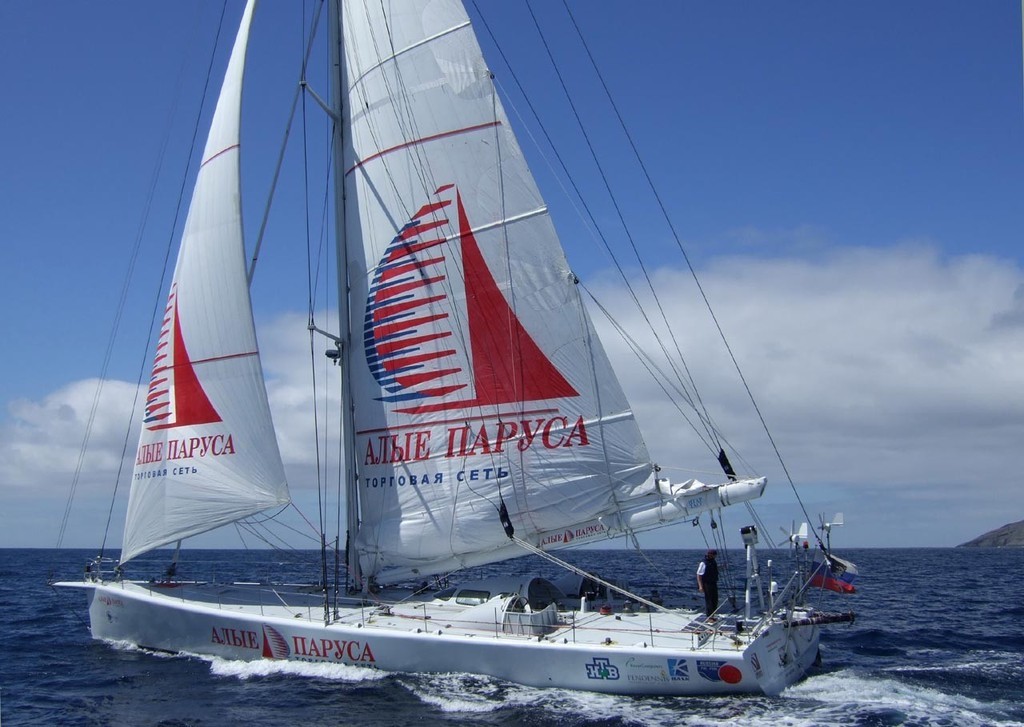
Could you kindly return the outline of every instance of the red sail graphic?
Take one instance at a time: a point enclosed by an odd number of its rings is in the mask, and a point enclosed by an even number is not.
[[[466,214],[460,195],[456,193],[461,249],[464,269],[468,320],[473,367],[474,398],[469,400],[450,400],[397,410],[402,413],[424,413],[482,405],[495,405],[578,396],[577,392],[551,362],[523,326],[499,288],[481,253]]]
[[[171,291],[159,340],[146,405],[144,422],[148,430],[153,431],[178,427],[220,422],[221,418],[209,400],[197,376],[185,344],[178,315],[177,291],[175,285]],[[169,363],[167,350],[169,333],[173,338]]]

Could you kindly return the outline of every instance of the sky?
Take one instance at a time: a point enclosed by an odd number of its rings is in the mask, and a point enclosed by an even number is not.
[[[1024,484],[1016,469],[1024,438],[1024,112],[1019,2],[722,3],[573,1],[569,5],[689,255],[811,518],[843,511],[846,523],[833,539],[849,547],[952,546],[1024,516]],[[96,547],[112,508],[108,545],[119,543],[127,486],[110,502],[136,379],[150,367],[150,322],[169,245],[175,243],[196,162],[187,160],[198,118],[201,145],[209,112],[198,112],[212,53],[216,87],[229,42],[214,49],[222,6],[212,2],[82,4],[63,0],[56,3],[0,3],[0,311],[0,547],[52,547],[57,543],[75,469],[81,467],[64,546]],[[771,484],[758,512],[773,529],[803,519],[787,479],[706,315],[674,238],[651,195],[560,2],[532,2],[535,12],[702,390],[726,436]],[[616,309],[618,322],[638,331],[620,277],[562,190],[551,154],[516,82],[517,78],[615,246],[627,244],[524,1],[478,0],[468,11],[575,271],[595,297]],[[322,114],[310,101],[305,155],[300,126],[293,134],[252,292],[273,412],[296,503],[313,519],[316,512],[310,414],[305,253],[304,176],[321,196],[326,170]],[[258,230],[301,59],[304,24],[293,3],[264,0],[256,18],[247,74],[261,84],[246,94],[243,121],[243,195],[248,245]],[[601,316],[593,315],[656,461],[713,480],[715,465]],[[79,453],[117,315],[120,319],[86,457]],[[688,525],[644,537],[649,547],[700,547]],[[232,38],[243,5],[227,2],[222,38]],[[213,547],[239,545],[231,529],[196,541]],[[309,84],[327,96],[322,67],[313,62]],[[313,192],[312,236],[318,238],[321,200]],[[629,274],[638,275],[634,259],[623,256]]]

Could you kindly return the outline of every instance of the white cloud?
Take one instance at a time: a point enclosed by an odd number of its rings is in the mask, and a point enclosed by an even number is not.
[[[818,500],[826,491],[825,506],[858,512],[847,530],[877,537],[857,537],[858,544],[954,544],[1019,515],[1024,503],[1019,481],[1013,477],[1014,456],[1024,435],[1024,332],[1021,297],[1022,271],[1008,261],[979,256],[943,258],[927,245],[911,244],[889,249],[842,248],[815,259],[719,259],[701,278],[739,362],[804,498]],[[730,362],[718,352],[723,348],[711,326],[686,322],[707,319],[686,271],[659,270],[656,281],[694,376],[722,429],[759,469],[774,477],[773,490],[787,489],[749,404],[736,395],[743,392]],[[624,382],[656,458],[675,462],[680,434],[665,423],[671,418],[661,395],[645,382],[629,377]],[[631,367],[617,338],[603,334],[619,371]],[[714,464],[707,454],[696,452],[699,462]],[[880,518],[898,510],[899,515],[887,523]],[[614,289],[605,288],[598,294],[615,296]]]
[[[844,509],[848,525],[841,539],[857,545],[952,545],[1021,516],[1024,498],[1014,467],[1024,428],[1024,274],[1014,263],[985,256],[942,257],[924,243],[890,248],[836,248],[809,258],[760,259],[751,257],[718,258],[702,275],[702,282],[811,514]],[[54,526],[42,533],[21,527],[30,513],[46,507],[48,522],[59,517],[96,389],[94,380],[69,383],[41,400],[9,402],[7,421],[0,425],[5,545],[47,545]],[[686,271],[665,268],[656,272],[655,281],[689,365],[714,418],[747,460],[774,482],[762,509],[779,523],[798,516],[780,470]],[[304,510],[315,512],[316,449],[313,445],[310,346],[304,314],[284,314],[259,327],[271,404],[290,480]],[[657,462],[713,479],[716,464],[608,325],[598,316],[596,321]],[[78,498],[104,503],[84,506],[104,513],[135,386],[122,382],[107,382],[98,409]],[[326,340],[318,337],[313,344],[319,384],[333,402],[320,417],[322,467],[336,480],[337,461],[332,441],[337,435],[338,370],[323,359]],[[589,286],[631,331],[638,330],[621,285],[602,280]],[[689,545],[666,536],[648,541],[657,546]],[[652,351],[655,336],[633,334]]]
[[[48,490],[57,482],[68,483],[81,462],[82,484],[91,487],[108,477],[120,459],[136,387],[125,382],[109,381],[97,392],[98,379],[89,379],[70,383],[58,389],[40,401],[16,400],[7,405],[11,421],[3,427],[0,448],[5,465],[3,479],[6,488],[36,490],[44,482]],[[91,445],[83,458],[80,454],[87,425],[95,405],[95,411],[90,438]],[[129,435],[129,450],[133,452],[136,434]]]

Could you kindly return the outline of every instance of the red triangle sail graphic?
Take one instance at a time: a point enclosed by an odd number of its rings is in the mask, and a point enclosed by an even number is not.
[[[463,263],[465,271],[467,303],[474,368],[476,404],[499,404],[577,396],[577,392],[554,366],[525,330],[497,285],[483,258],[468,221],[460,196],[457,196]]]
[[[172,361],[168,366],[155,366],[153,373],[154,381],[170,379],[173,383],[169,390],[162,392],[170,398],[170,411],[166,421],[146,427],[152,431],[178,427],[220,422],[221,418],[211,403],[199,380],[187,350],[181,329],[176,296],[173,303],[173,319],[170,323],[173,333]],[[156,398],[151,394],[152,408],[159,406]],[[162,356],[158,354],[157,361],[161,360]]]
[[[498,405],[579,396],[577,392],[546,356],[523,326],[497,284],[480,251],[458,192],[456,196],[465,280],[466,300],[472,357],[475,395],[474,399],[426,404],[398,411],[405,413],[420,413],[483,405]]]

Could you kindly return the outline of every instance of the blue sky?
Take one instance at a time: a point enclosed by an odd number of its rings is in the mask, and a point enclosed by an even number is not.
[[[1024,285],[1020,241],[1024,225],[1024,116],[1020,4],[1001,1],[968,5],[954,2],[779,3],[611,2],[569,3],[721,317],[811,512],[846,511],[851,545],[953,545],[1024,515],[1024,491],[1015,470],[1024,432]],[[132,382],[151,357],[143,348],[167,246],[221,6],[210,2],[80,4],[0,3],[0,254],[3,355],[0,396],[0,546],[53,546],[91,397],[89,381],[99,374],[132,244],[140,236],[142,246],[109,375],[115,382]],[[682,294],[687,273],[635,167],[559,2],[533,3],[632,226],[682,321],[700,313]],[[248,75],[262,85],[247,93],[243,135],[247,234],[254,237],[298,69],[303,27],[291,3],[264,1],[256,20]],[[261,338],[284,422],[292,360],[283,343],[304,340],[305,262],[288,256],[286,243],[302,240],[301,147],[293,144],[254,289]],[[478,1],[479,9],[595,209],[621,242],[595,172],[523,2]],[[546,150],[529,142],[537,127],[528,119],[519,135],[577,272],[612,301],[623,292],[547,170]],[[731,381],[715,378],[723,367],[708,364],[709,388],[725,400],[719,421],[774,481],[764,510],[774,521],[789,523],[788,490]],[[655,390],[634,376],[622,376],[658,460],[686,460]],[[112,457],[91,462],[77,501],[82,520],[107,510]],[[513,120],[528,111],[488,32],[475,24]],[[323,180],[322,130],[309,137],[311,179]],[[116,451],[119,413],[102,409],[102,434]],[[103,525],[74,528],[66,544],[92,546]],[[242,3],[229,2],[223,34],[232,37]],[[690,351],[715,345],[698,326]],[[223,68],[227,42],[215,55],[215,87]],[[609,341],[612,357],[629,369],[629,359]],[[651,544],[690,546],[672,534]],[[326,94],[321,67],[310,78]],[[290,466],[303,473],[298,447]]]

